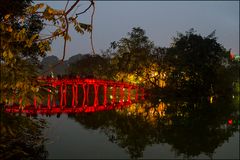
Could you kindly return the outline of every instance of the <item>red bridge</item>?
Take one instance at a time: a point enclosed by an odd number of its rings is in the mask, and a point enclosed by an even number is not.
[[[33,103],[25,106],[24,108],[19,105],[6,106],[5,111],[8,112],[39,113],[62,113],[85,112],[92,112],[102,110],[106,110],[118,108],[121,108],[132,103],[144,98],[144,89],[136,85],[127,83],[108,80],[88,79],[76,78],[72,79],[66,78],[61,79],[55,78],[41,78],[40,81],[46,82],[46,86],[52,86],[54,93],[49,89],[46,97],[41,100],[41,102],[37,102],[36,96],[33,100]],[[19,103],[21,105],[21,99]]]

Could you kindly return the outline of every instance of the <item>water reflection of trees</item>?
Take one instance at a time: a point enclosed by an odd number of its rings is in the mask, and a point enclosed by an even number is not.
[[[0,159],[34,159],[38,160],[42,159],[46,159],[46,158],[48,154],[44,145],[45,138],[43,137],[42,130],[45,126],[45,122],[44,121],[32,118],[29,118],[25,116],[8,114],[9,113],[4,113],[0,110],[0,136],[1,134],[0,141]]]
[[[107,135],[110,141],[117,144],[126,150],[132,158],[139,158],[143,156],[143,152],[147,146],[153,144],[166,143],[170,144],[178,156],[182,154],[187,157],[197,156],[202,153],[211,156],[214,152],[214,150],[220,146],[233,135],[233,133],[239,130],[237,125],[227,125],[227,120],[234,115],[237,119],[237,107],[231,100],[219,99],[216,102],[211,104],[204,100],[194,101],[172,101],[161,103],[155,107],[145,107],[146,104],[138,105],[133,105],[128,108],[129,109],[104,112],[88,113],[84,113],[77,115],[68,115],[88,129],[99,129]]]

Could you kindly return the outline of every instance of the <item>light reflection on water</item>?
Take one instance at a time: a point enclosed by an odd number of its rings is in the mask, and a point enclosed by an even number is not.
[[[49,139],[45,146],[50,154],[48,158],[59,159],[89,158],[94,159],[98,158],[107,159],[127,159],[132,158],[155,159],[195,158],[198,159],[239,159],[239,125],[227,125],[228,118],[238,118],[238,112],[233,104],[223,100],[218,103],[208,104],[199,104],[188,102],[160,102],[155,108],[149,107],[150,103],[145,101],[143,104],[134,104],[124,110],[117,110],[92,113],[84,113],[68,115],[62,114],[58,119],[56,115],[49,117],[43,116],[47,121],[50,127],[45,130],[45,135]]]

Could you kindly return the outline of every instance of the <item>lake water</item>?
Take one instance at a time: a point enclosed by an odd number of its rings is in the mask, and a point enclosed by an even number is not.
[[[237,107],[239,102],[237,103],[233,101],[220,100],[217,102],[200,104],[189,102],[161,102],[157,104],[154,111],[152,108],[146,109],[149,104],[145,102],[141,104],[134,104],[123,110],[116,110],[91,113],[68,114],[45,116],[47,115],[37,116],[47,121],[48,127],[44,130],[44,134],[47,139],[45,146],[48,153],[48,158],[53,159],[128,159],[132,158],[143,159],[180,159],[184,158],[205,159],[239,159],[239,112]],[[229,121],[232,120],[232,125]]]
[[[49,139],[46,144],[46,148],[49,153],[49,157],[47,158],[54,159],[113,159],[127,159],[131,158],[129,154],[124,148],[116,144],[109,141],[109,137],[100,130],[102,129],[89,129],[70,118],[66,115],[62,115],[59,119],[55,116],[49,117],[44,117],[49,124],[49,128],[45,130],[45,135]],[[215,159],[239,159],[239,132],[236,132],[224,142],[220,146],[216,148],[212,156]],[[158,143],[160,144],[147,145],[144,150],[141,158],[148,159],[171,159],[182,158],[186,156],[182,155],[177,156],[175,151],[172,150],[172,146],[167,143]],[[206,159],[210,159],[206,154],[201,154],[193,158]]]

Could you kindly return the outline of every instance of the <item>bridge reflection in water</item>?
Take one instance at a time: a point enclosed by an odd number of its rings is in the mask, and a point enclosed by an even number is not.
[[[118,82],[109,80],[87,79],[78,78],[70,79],[65,78],[61,79],[55,78],[43,78],[39,80],[45,81],[47,86],[51,86],[54,90],[55,94],[50,91],[46,95],[41,101],[42,102],[37,102],[37,98],[35,96],[31,104],[29,104],[24,107],[21,106],[21,101],[17,104],[6,106],[5,109],[6,112],[12,112],[17,113],[19,112],[31,114],[40,113],[52,114],[59,113],[68,113],[91,112],[107,110],[118,109],[129,106],[129,105],[138,101],[139,100],[144,100],[144,89],[136,85],[128,83],[122,82]]]

